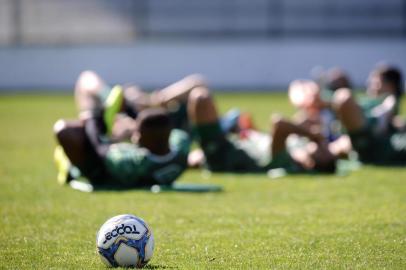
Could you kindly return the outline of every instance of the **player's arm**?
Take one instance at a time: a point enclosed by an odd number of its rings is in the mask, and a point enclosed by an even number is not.
[[[378,125],[376,131],[378,133],[382,134],[386,132],[389,126],[392,122],[393,117],[395,116],[396,106],[396,99],[394,95],[389,95],[391,96],[386,97],[383,102],[372,110],[372,115],[378,119]]]
[[[320,119],[318,118],[315,119],[308,116],[299,111],[293,117],[293,123],[298,126],[303,128],[304,129],[309,129],[314,126],[320,126]]]
[[[352,149],[351,138],[347,135],[342,135],[334,141],[329,143],[328,145],[328,149],[331,154],[336,158],[347,158]]]
[[[273,127],[272,135],[273,139],[271,147],[271,151],[273,156],[274,156],[286,149],[286,141],[289,135],[294,134],[306,137],[313,141],[317,143],[321,143],[325,142],[325,137],[319,132],[321,131],[313,128],[307,128],[293,123],[278,116],[273,116],[271,120]]]

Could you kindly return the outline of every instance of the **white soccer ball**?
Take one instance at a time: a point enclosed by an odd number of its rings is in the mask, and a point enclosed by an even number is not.
[[[97,234],[96,241],[97,249],[101,259],[107,266],[114,267],[135,267],[140,268],[146,265],[153,255],[154,245],[154,240],[152,232],[144,220],[133,215],[125,214],[113,217],[106,221],[101,227]]]

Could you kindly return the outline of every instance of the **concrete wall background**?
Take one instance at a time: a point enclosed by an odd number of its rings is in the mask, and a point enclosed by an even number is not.
[[[406,0],[249,0],[136,0],[0,0],[0,91],[18,89],[46,90],[71,89],[79,73],[88,68],[98,72],[110,83],[135,82],[146,88],[161,87],[191,73],[201,73],[207,77],[212,87],[219,89],[284,89],[292,79],[309,77],[312,69],[317,66],[328,68],[337,65],[347,70],[357,85],[362,85],[370,69],[379,61],[388,61],[401,67],[406,73]]]
[[[406,69],[406,39],[300,39],[260,40],[243,40],[236,42],[232,40],[214,41],[153,41],[138,42],[134,45],[53,47],[0,47],[0,90],[25,89],[72,89],[76,78],[82,70],[92,69],[98,72],[110,83],[134,82],[145,88],[154,88],[161,87],[191,73],[201,73],[207,77],[211,87],[219,89],[263,90],[268,89],[285,89],[288,83],[295,78],[309,78],[311,69],[317,66],[326,68],[339,66],[348,71],[356,85],[363,85],[368,73],[377,62],[385,61],[398,65],[405,73]]]

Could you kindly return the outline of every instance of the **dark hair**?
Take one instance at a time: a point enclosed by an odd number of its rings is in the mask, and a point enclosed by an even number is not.
[[[165,109],[159,108],[149,108],[140,112],[137,118],[137,120],[139,124],[139,129],[141,132],[143,131],[159,129],[166,129],[171,128],[171,122],[168,114]]]
[[[148,149],[152,153],[160,155],[162,154],[166,154],[169,148],[169,138],[172,128],[171,122],[168,113],[164,109],[158,108],[150,108],[144,110],[140,112],[137,118],[138,126],[138,131],[140,136],[138,141],[139,145]]]
[[[352,84],[349,77],[348,76],[342,69],[338,68],[333,68],[328,70],[325,76],[325,83],[327,88],[333,92],[340,88],[352,88]]]
[[[402,74],[400,70],[396,67],[387,65],[380,65],[376,70],[377,74],[381,77],[383,81],[390,84],[394,87],[395,91],[395,95],[398,100],[403,96],[404,88],[404,84]]]

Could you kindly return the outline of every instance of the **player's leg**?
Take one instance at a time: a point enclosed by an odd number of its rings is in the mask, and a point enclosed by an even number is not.
[[[197,74],[193,74],[186,77],[156,92],[151,95],[151,99],[152,103],[158,104],[165,107],[171,106],[171,103],[174,102],[187,103],[189,95],[194,88],[199,87],[206,87],[205,81],[202,76]]]
[[[218,151],[217,143],[224,140],[224,136],[220,131],[219,127],[217,110],[208,89],[203,87],[199,87],[192,90],[189,96],[188,103],[188,117],[192,127],[195,136],[202,149],[203,150],[198,149],[193,151],[189,154],[188,161],[189,166],[194,167],[203,165],[205,158],[209,167],[216,162],[215,157]],[[208,146],[211,141],[215,147],[210,150]]]
[[[59,144],[63,149],[66,155],[72,163],[77,166],[80,166],[85,163],[87,157],[88,143],[86,137],[85,130],[82,121],[72,121],[58,120],[54,126],[54,133]]]
[[[67,155],[64,148],[65,147],[70,155],[72,154],[68,151],[72,148],[68,147],[67,142],[67,138],[65,130],[67,125],[66,121],[60,120],[55,123],[54,128],[54,132],[57,140],[59,144],[56,147],[54,151],[54,159],[57,169],[57,179],[58,183],[62,185],[67,183],[71,180],[78,177],[80,173],[77,170],[73,169],[77,167],[73,166],[71,161]],[[84,124],[77,120],[77,127]],[[64,146],[61,145],[62,142]],[[75,147],[72,149],[77,149]]]
[[[253,171],[258,169],[256,162],[243,150],[238,148],[230,141],[226,138],[225,134],[221,128],[217,111],[214,101],[206,87],[198,87],[193,89],[189,96],[188,109],[189,119],[193,127],[193,132],[205,155],[207,165],[210,170],[215,171],[240,172]]]
[[[319,131],[306,128],[284,119],[278,116],[273,116],[271,120],[272,126],[272,138],[271,150],[273,162],[274,165],[279,165],[289,167],[294,167],[293,163],[300,165],[300,167],[306,170],[326,171],[331,172],[335,166],[335,158],[329,150],[324,138]],[[302,146],[296,147],[293,149],[287,149],[287,138],[293,134],[306,137],[313,141]]]
[[[356,132],[362,130],[366,125],[366,120],[360,107],[357,103],[352,94],[350,89],[344,88],[336,90],[333,99],[333,107],[336,112],[339,119],[343,125],[349,133]]]
[[[167,109],[169,113],[172,122],[175,128],[189,130],[188,118],[187,111],[187,103],[190,92],[195,88],[201,86],[206,86],[201,76],[197,75],[190,75],[183,79],[168,86],[161,90],[151,93],[151,103],[157,105],[161,106]]]
[[[272,139],[271,150],[272,157],[273,157],[286,150],[286,141],[288,137],[291,133],[289,131],[287,126],[289,122],[287,122],[279,116],[277,115],[272,115],[270,120],[271,124],[271,135]]]
[[[314,163],[309,157],[304,149],[296,149],[290,153],[288,152],[287,147],[287,140],[290,135],[294,133],[294,127],[292,123],[284,119],[278,115],[272,115],[270,121],[271,131],[270,135],[272,139],[272,142],[270,146],[270,150],[272,159],[272,167],[284,168],[295,167],[293,164],[296,163],[300,165],[300,167],[307,168],[313,167]]]
[[[84,121],[93,115],[103,113],[103,118],[106,128],[106,133],[115,140],[119,140],[123,138],[128,138],[121,131],[125,129],[122,122],[119,126],[119,135],[112,129],[115,125],[117,114],[123,110],[125,97],[123,88],[118,85],[112,88],[107,85],[99,75],[92,71],[83,71],[80,75],[77,81],[75,89],[75,98],[79,113],[79,118]],[[132,93],[131,88],[128,92]]]
[[[217,110],[208,89],[204,87],[199,87],[192,90],[188,102],[188,115],[190,120],[193,125],[197,125],[218,123],[219,120]]]
[[[59,144],[63,149],[64,153],[69,160],[70,163],[79,169],[81,174],[86,177],[92,182],[98,182],[106,180],[106,175],[107,176],[103,162],[98,156],[92,147],[86,134],[83,122],[81,121],[72,121],[58,120],[54,126],[54,133]],[[62,179],[58,179],[58,182],[63,183]],[[59,165],[57,160],[58,169],[61,169]],[[65,182],[69,180],[68,177]]]
[[[202,150],[196,149],[189,154],[188,161],[189,166],[194,167],[203,165],[205,158],[210,157],[210,150],[206,146],[212,140],[217,146],[217,142],[224,140],[224,136],[217,127],[219,124],[217,110],[208,89],[203,87],[193,89],[188,100],[188,117],[197,140],[202,148]],[[211,162],[210,158],[207,162]]]
[[[75,86],[75,100],[79,113],[79,119],[86,119],[92,114],[96,111],[100,111],[103,107],[103,97],[109,95],[110,89],[103,80],[100,76],[93,71],[88,70],[83,72],[80,74]]]
[[[344,89],[339,89],[335,92],[333,100],[333,107],[340,121],[347,131],[351,140],[351,144],[358,153],[361,161],[368,163],[374,163],[382,158],[381,155],[381,150],[378,150],[378,145],[385,145],[386,137],[379,137],[375,136],[372,130],[373,124],[373,119],[368,119],[352,95],[350,89],[342,88]]]
[[[135,85],[125,85],[123,86],[124,94],[124,99],[125,113],[131,117],[135,119],[139,112],[143,110],[152,106],[151,103],[151,95],[148,93],[144,91],[139,87]]]
[[[339,158],[347,158],[350,153],[352,150],[352,146],[350,137],[347,135],[342,135],[333,141],[328,144],[328,148],[332,155],[338,159]]]
[[[284,119],[277,115],[271,116],[272,133],[271,133],[273,140],[271,147],[271,152],[273,156],[281,152],[285,151],[286,147],[286,141],[289,135],[294,134],[306,137],[315,142],[320,144],[325,143],[325,139],[317,126],[312,127],[308,128],[301,126],[290,121]]]

